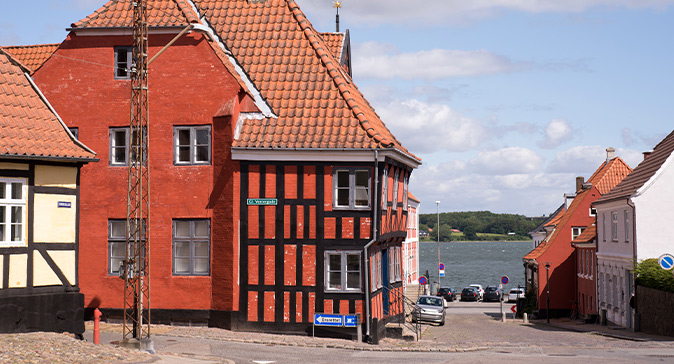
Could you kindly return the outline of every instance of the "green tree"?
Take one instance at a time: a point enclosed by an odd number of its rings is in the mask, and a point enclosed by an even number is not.
[[[463,229],[463,231],[464,235],[466,240],[478,240],[475,228],[471,225],[467,226]]]
[[[674,294],[674,278],[671,271],[666,271],[660,267],[657,259],[647,259],[638,263],[635,268],[636,278],[637,284],[647,287],[664,291],[673,292]]]

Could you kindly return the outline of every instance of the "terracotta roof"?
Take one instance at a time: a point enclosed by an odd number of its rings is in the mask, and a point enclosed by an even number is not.
[[[565,204],[562,204],[546,219],[533,230],[529,233],[532,233],[540,231],[544,231],[546,226],[554,226],[553,220],[554,221],[555,221],[559,219],[561,214],[561,212],[563,212],[565,208]]]
[[[412,200],[416,202],[420,202],[420,200],[415,197],[412,193],[408,191],[408,200]]]
[[[344,33],[320,33],[320,35],[326,44],[329,48],[334,57],[339,60],[340,59],[344,44]]]
[[[34,158],[38,159],[47,158],[86,160],[95,158],[95,154],[85,146],[74,139],[65,126],[47,103],[37,88],[30,79],[25,68],[0,47],[0,136],[0,157],[7,158]]]
[[[576,196],[567,209],[559,215],[560,217],[556,224],[556,229],[546,238],[546,242],[541,244],[529,253],[524,256],[523,260],[537,259],[548,250],[551,245],[554,244],[559,234],[570,231],[566,229],[568,223],[584,200],[590,196],[591,189],[579,190]],[[616,157],[607,162],[603,162],[590,178],[588,182],[595,186],[600,194],[602,190],[609,190],[621,181],[615,177],[628,174],[631,170],[621,158]],[[588,214],[585,211],[581,213]]]
[[[628,176],[607,194],[598,199],[595,203],[599,203],[612,200],[629,197],[633,195],[651,179],[674,152],[674,131],[658,143],[647,158],[640,163],[629,176]]]
[[[185,27],[191,23],[195,23],[199,21],[198,17],[194,12],[188,0],[147,0],[148,18],[148,27]],[[127,28],[132,27],[134,14],[131,0],[110,0],[102,7],[84,19],[72,24],[70,27],[80,29],[105,28]]]
[[[41,44],[43,45],[11,46],[3,47],[13,58],[19,61],[30,70],[31,74],[41,66],[56,50],[60,44]]]
[[[591,242],[597,238],[597,230],[596,225],[590,225],[578,236],[573,240],[573,243],[586,243]]]

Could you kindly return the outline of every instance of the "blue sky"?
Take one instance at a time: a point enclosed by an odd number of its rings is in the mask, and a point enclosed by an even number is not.
[[[422,2],[394,0],[343,0],[340,16],[341,30],[350,29],[353,52],[353,70],[356,83],[403,145],[423,159],[423,165],[411,175],[410,191],[422,201],[421,212],[435,212],[435,201],[440,200],[440,211],[486,210],[531,215],[548,214],[563,202],[563,194],[573,192],[576,176],[589,177],[605,158],[605,149],[610,146],[634,168],[642,159],[642,152],[650,149],[674,129],[674,68],[671,63],[674,58],[674,0],[426,0]],[[97,10],[105,0],[30,0],[30,10],[25,2],[3,2],[1,45],[57,43],[66,37],[65,27]],[[334,10],[331,0],[297,0],[318,31],[335,31]]]

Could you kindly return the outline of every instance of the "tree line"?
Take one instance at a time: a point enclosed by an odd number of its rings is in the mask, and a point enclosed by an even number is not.
[[[438,214],[419,214],[420,223],[419,227],[420,231],[428,231],[430,240],[437,240],[439,231],[441,241],[480,240],[494,240],[493,236],[483,234],[492,234],[505,235],[499,240],[530,240],[528,233],[536,228],[546,217],[529,218],[522,215],[510,214],[498,214],[487,211],[473,211],[469,212],[447,212],[439,214],[440,225],[438,230],[437,222]],[[452,234],[452,229],[456,229],[462,232]]]

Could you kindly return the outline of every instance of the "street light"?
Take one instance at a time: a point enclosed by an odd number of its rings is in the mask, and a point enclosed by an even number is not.
[[[550,323],[550,308],[549,281],[549,273],[550,263],[546,262],[545,266],[546,270],[546,279],[547,299],[547,310],[546,315],[547,319],[547,323]]]
[[[438,289],[440,286],[440,244],[439,246],[440,240],[440,230],[439,209],[439,205],[440,201],[436,201],[437,224],[437,247],[438,263],[437,268],[438,266]]]

